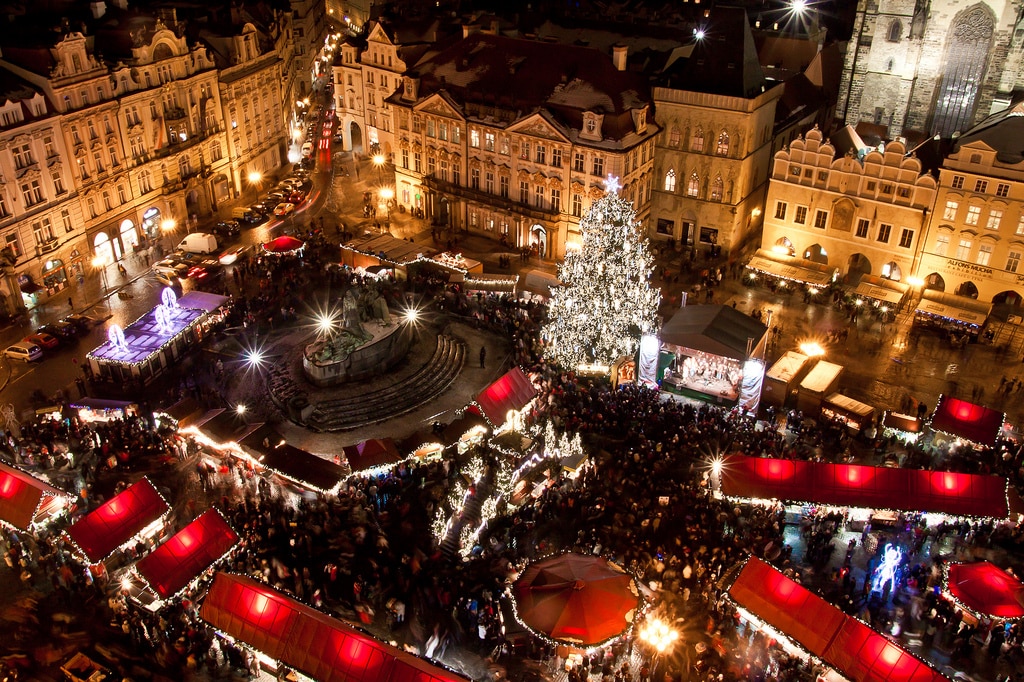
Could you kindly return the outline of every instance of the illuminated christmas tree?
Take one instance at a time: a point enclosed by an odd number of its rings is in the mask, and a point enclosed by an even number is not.
[[[641,335],[655,330],[660,294],[649,282],[653,267],[653,260],[631,203],[619,197],[617,179],[609,176],[606,182],[606,194],[592,205],[580,222],[582,241],[578,249],[568,250],[559,271],[561,286],[553,287],[548,310],[549,321],[542,330],[548,341],[547,356],[568,369],[583,366],[607,366],[623,355],[632,355],[638,346]]]

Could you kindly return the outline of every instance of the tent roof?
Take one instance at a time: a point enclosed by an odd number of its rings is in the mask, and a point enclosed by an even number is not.
[[[530,403],[537,394],[537,390],[519,366],[511,369],[504,375],[481,392],[476,398],[476,402],[480,407],[488,422],[496,426],[503,424],[506,420],[507,414],[510,410],[520,410]]]
[[[103,560],[119,547],[130,540],[149,525],[158,520],[171,509],[148,479],[144,477],[79,520],[66,531],[69,537],[92,564]]]
[[[750,316],[724,305],[688,305],[677,312],[662,328],[660,336],[662,342],[706,352],[711,354],[742,360],[746,359],[748,339],[752,339],[752,347],[756,347],[767,331],[767,327]]]
[[[723,493],[729,497],[801,501],[842,506],[918,511],[982,517],[1005,518],[1008,514],[1005,479],[997,476],[826,463],[750,457],[732,454],[726,458],[722,467],[721,484]]]
[[[931,428],[965,439],[977,444],[990,447],[994,445],[1004,421],[1004,413],[952,397],[941,395],[931,421]]]
[[[262,583],[247,577],[218,572],[200,610],[201,617],[217,629],[256,648],[263,653],[314,679],[327,682],[466,682],[464,678],[377,640],[342,622],[301,603]]]
[[[845,615],[839,609],[811,593],[760,559],[752,557],[744,566],[729,591],[730,598],[771,626],[779,630],[853,682],[939,682],[948,679],[925,662],[855,618]]]
[[[339,465],[291,445],[282,444],[258,458],[262,465],[285,477],[302,485],[307,485],[322,491],[332,491],[346,476],[345,470]]]
[[[238,443],[246,436],[255,431],[261,426],[263,422],[252,424],[247,423],[244,417],[233,410],[227,410],[223,408],[218,408],[209,411],[193,424],[201,433],[211,440],[218,444]]]
[[[22,530],[28,530],[41,514],[48,509],[51,503],[56,503],[67,498],[67,494],[53,487],[21,470],[0,462],[0,521],[8,523]]]
[[[395,464],[403,459],[393,439],[389,438],[371,439],[343,448],[344,453],[353,473],[364,471],[386,465]]]
[[[846,617],[839,609],[788,578],[768,564],[756,558],[751,558],[746,564],[728,591],[730,597],[760,619],[773,625],[801,644],[810,653],[818,657],[822,656]]]
[[[137,563],[138,572],[162,599],[173,597],[238,543],[239,538],[216,509],[209,509]]]
[[[1024,619],[1024,585],[1016,578],[990,562],[983,561],[971,563],[949,563],[946,575],[946,589],[969,610],[979,615],[1005,619]]]
[[[270,241],[262,244],[262,248],[269,253],[280,254],[289,253],[296,251],[304,246],[304,241],[289,235],[281,235]]]

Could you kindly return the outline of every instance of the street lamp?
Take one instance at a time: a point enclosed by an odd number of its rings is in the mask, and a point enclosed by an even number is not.
[[[171,235],[177,230],[177,222],[173,219],[169,218],[162,221],[160,227],[165,240],[164,248],[168,248],[168,244],[167,240],[171,238]]]
[[[679,638],[679,633],[674,630],[666,623],[658,618],[651,618],[646,621],[639,632],[639,636],[642,641],[653,647],[658,655],[663,653],[672,648],[675,642]]]
[[[93,267],[100,272],[104,293],[108,291],[106,272],[106,264],[103,258],[96,256],[91,261]]]
[[[385,155],[378,153],[373,156],[372,159],[373,165],[377,168],[379,184],[383,184],[382,174],[382,170],[386,160]]]

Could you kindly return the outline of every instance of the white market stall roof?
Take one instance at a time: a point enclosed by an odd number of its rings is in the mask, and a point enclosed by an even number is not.
[[[809,358],[804,354],[794,351],[788,351],[773,364],[766,374],[767,378],[787,383],[793,379],[800,371],[807,362]]]
[[[982,302],[969,298],[928,289],[922,292],[922,298],[914,312],[929,316],[950,319],[980,327],[984,324],[991,310],[991,304]]]
[[[871,406],[837,392],[831,394],[825,398],[825,402],[842,409],[848,412],[865,418],[871,416],[874,412],[874,408]]]
[[[831,266],[774,252],[764,249],[759,249],[747,264],[746,268],[784,279],[821,287],[827,286],[832,281],[837,270],[836,266]]]
[[[844,368],[839,365],[825,361],[819,361],[810,371],[801,383],[801,388],[810,392],[821,393],[828,389],[831,385],[842,372]]]
[[[900,303],[910,288],[907,284],[870,275],[863,275],[857,285],[851,293],[856,295],[895,305]]]
[[[434,249],[424,245],[410,242],[385,234],[376,235],[372,234],[356,238],[341,245],[342,248],[377,258],[395,265],[407,265],[418,260],[430,259],[438,252]]]

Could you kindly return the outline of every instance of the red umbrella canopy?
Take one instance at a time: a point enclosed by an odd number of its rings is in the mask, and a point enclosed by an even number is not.
[[[986,561],[973,563],[956,563],[948,565],[946,589],[967,608],[979,614],[1004,619],[1015,619],[1024,618],[1024,585],[1015,578],[991,563]]]
[[[279,254],[289,253],[298,250],[304,246],[304,242],[301,240],[289,235],[282,235],[262,245],[263,249],[270,253]]]
[[[601,557],[567,553],[536,562],[527,567],[513,586],[513,593],[519,618],[525,626],[537,633],[567,644],[589,647],[600,644],[621,634],[630,626],[639,607],[640,597],[633,578],[617,565]]]

